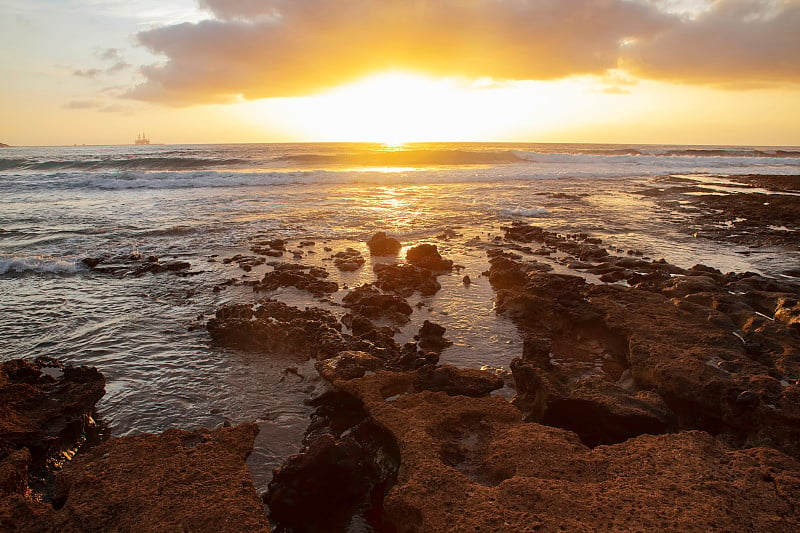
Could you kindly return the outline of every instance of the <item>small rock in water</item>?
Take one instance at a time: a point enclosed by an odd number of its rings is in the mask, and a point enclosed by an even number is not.
[[[388,237],[385,232],[378,232],[366,242],[372,255],[382,256],[389,255],[396,255],[402,247],[401,243],[396,239],[392,237]]]
[[[471,283],[472,282],[470,277],[469,275],[465,275],[462,280],[462,282],[465,286],[469,286]]]

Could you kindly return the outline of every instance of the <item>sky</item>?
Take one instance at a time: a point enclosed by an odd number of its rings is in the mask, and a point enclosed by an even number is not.
[[[354,141],[397,143],[420,141],[489,141],[800,146],[800,0],[135,0],[0,0],[0,142],[17,145],[130,144],[143,131],[155,143]]]

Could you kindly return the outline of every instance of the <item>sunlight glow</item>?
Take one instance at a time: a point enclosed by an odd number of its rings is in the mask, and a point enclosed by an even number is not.
[[[588,90],[584,80],[564,80],[557,82],[496,83],[484,79],[475,81],[455,78],[436,79],[408,72],[392,71],[373,75],[350,84],[310,97],[281,100],[281,112],[268,100],[249,103],[246,113],[254,120],[273,121],[278,117],[295,136],[314,141],[361,141],[382,143],[389,148],[412,142],[455,141],[483,141],[544,135],[581,117],[575,113],[580,109],[570,102],[587,101],[579,96]]]
[[[490,141],[662,143],[666,140],[687,144],[745,144],[754,132],[774,145],[795,130],[800,107],[789,105],[793,101],[791,92],[767,91],[745,107],[737,93],[705,87],[680,87],[666,83],[636,80],[620,72],[607,76],[583,76],[551,81],[504,82],[490,79],[434,78],[405,71],[390,71],[376,74],[326,92],[303,98],[264,99],[229,106],[234,119],[223,123],[226,127],[236,125],[247,128],[251,139],[322,142],[380,142],[388,149],[414,142],[483,142]],[[786,117],[779,126],[763,117]],[[743,120],[752,125],[748,130],[736,125]],[[736,115],[725,111],[733,107],[739,110]],[[723,127],[728,135],[719,134]]]

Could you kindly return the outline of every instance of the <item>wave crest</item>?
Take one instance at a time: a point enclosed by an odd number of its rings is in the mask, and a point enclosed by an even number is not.
[[[75,274],[86,269],[78,262],[54,258],[38,257],[11,257],[9,258],[0,258],[0,275],[5,275],[13,273],[22,274],[27,273],[50,274]]]

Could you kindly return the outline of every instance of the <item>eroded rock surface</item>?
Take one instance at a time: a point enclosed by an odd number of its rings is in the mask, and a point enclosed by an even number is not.
[[[93,418],[95,405],[105,392],[105,379],[95,368],[71,366],[50,358],[40,358],[34,361],[12,360],[0,364],[0,494],[25,493],[30,482],[43,491],[44,478],[49,478],[54,468],[75,451],[97,428]]]
[[[28,499],[22,495],[14,495],[0,504],[0,525],[3,531],[78,532],[133,531],[185,531],[212,532],[269,531],[268,523],[245,463],[258,430],[256,424],[245,424],[211,431],[202,429],[192,432],[169,430],[160,435],[141,435],[112,439],[69,462],[57,479],[55,507]]]
[[[588,284],[582,277],[539,272],[507,254],[493,257],[490,279],[498,290],[497,310],[515,320],[526,339],[524,355],[511,363],[517,387],[516,403],[528,419],[574,430],[589,445],[616,443],[641,433],[659,433],[682,429],[703,429],[735,446],[772,445],[800,458],[800,392],[796,383],[800,375],[800,339],[794,322],[800,285],[773,280],[752,273],[727,274],[699,265],[684,271],[662,262],[649,263],[635,258],[606,258],[602,261],[633,269],[627,281],[635,286]],[[513,231],[537,236],[541,232],[518,227]]]
[[[659,436],[643,435],[619,444],[587,449],[572,432],[522,421],[520,412],[502,398],[451,396],[443,392],[422,391],[391,396],[397,388],[406,387],[407,375],[380,372],[359,378],[337,381],[335,385],[361,402],[366,413],[396,440],[401,460],[396,484],[389,490],[383,504],[386,515],[398,532],[447,531],[681,531],[789,531],[800,527],[800,513],[795,502],[800,495],[800,463],[773,449],[731,450],[708,434],[694,431]]]

